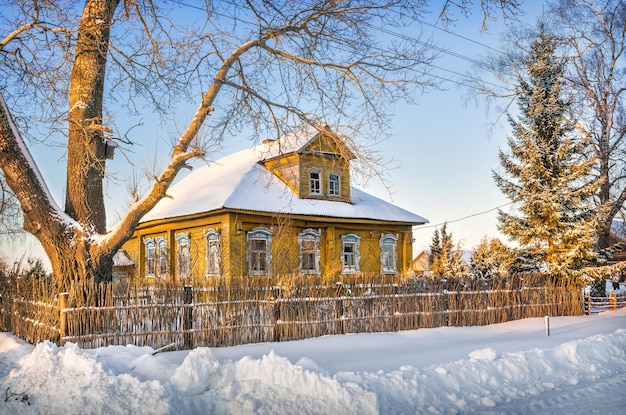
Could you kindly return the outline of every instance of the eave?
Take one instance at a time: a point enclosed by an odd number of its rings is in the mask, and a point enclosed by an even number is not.
[[[140,231],[164,225],[172,225],[184,222],[191,222],[225,214],[237,214],[255,216],[261,216],[271,218],[275,216],[278,212],[271,212],[228,208],[222,207],[222,208],[210,211],[187,215],[162,219],[152,220],[148,222],[141,223],[136,229]],[[396,221],[365,218],[339,217],[315,215],[306,215],[281,212],[280,214],[296,219],[307,222],[324,222],[330,224],[346,224],[355,225],[359,224],[376,225],[403,226],[413,226],[425,224],[427,222],[416,222]]]

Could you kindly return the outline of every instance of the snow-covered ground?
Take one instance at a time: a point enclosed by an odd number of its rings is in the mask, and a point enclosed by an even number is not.
[[[0,333],[0,385],[6,400],[0,401],[0,414],[196,414],[437,414],[473,413],[490,414],[626,414],[626,308],[588,316],[549,318],[550,336],[545,332],[545,318],[535,318],[483,327],[448,327],[391,333],[332,336],[293,342],[256,344],[235,347],[154,353],[151,348],[130,346],[82,350],[74,345],[59,347],[47,342],[32,347],[5,333]]]

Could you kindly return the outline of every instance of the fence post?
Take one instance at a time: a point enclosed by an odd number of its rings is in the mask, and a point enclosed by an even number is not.
[[[609,310],[616,310],[617,306],[617,295],[615,291],[611,292],[609,292],[609,296],[608,300],[609,304]]]
[[[275,342],[280,342],[281,338],[280,327],[280,311],[281,295],[281,291],[280,287],[275,287],[274,292],[274,303],[273,307],[274,321],[274,330],[273,337]]]
[[[183,320],[184,342],[184,349],[192,349],[193,347],[192,335],[190,331],[193,327],[193,287],[190,285],[184,285],[184,299]]]
[[[336,317],[339,321],[340,327],[340,334],[345,334],[343,316],[344,311],[343,294],[343,282],[336,282],[336,294],[338,297],[336,304]]]
[[[67,336],[67,315],[64,310],[68,307],[68,303],[69,293],[64,292],[59,294],[58,302],[59,308],[60,317],[59,322],[59,335],[60,333],[59,343],[62,347],[64,344],[63,338]]]

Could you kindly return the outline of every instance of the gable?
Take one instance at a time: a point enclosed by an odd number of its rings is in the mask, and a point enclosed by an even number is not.
[[[336,135],[318,132],[304,145],[298,150],[298,154],[309,154],[322,157],[326,157],[338,159],[342,159],[348,161],[356,158],[353,152],[349,149],[347,144]]]

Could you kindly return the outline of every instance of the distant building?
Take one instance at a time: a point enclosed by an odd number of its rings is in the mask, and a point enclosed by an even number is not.
[[[413,260],[411,264],[411,270],[417,275],[422,275],[429,274],[430,269],[429,266],[429,258],[430,254],[427,250],[422,250]]]
[[[135,262],[130,256],[128,252],[122,249],[117,252],[116,253],[113,258],[113,281],[125,280],[132,277],[135,272]]]

